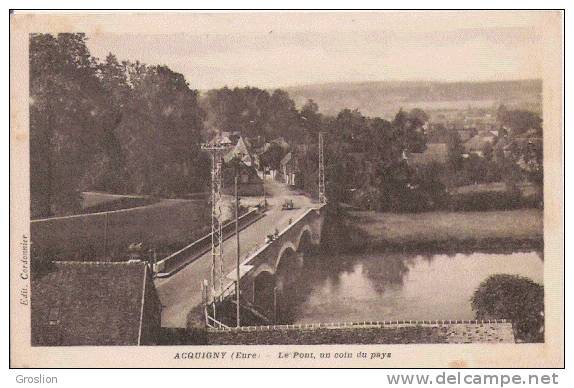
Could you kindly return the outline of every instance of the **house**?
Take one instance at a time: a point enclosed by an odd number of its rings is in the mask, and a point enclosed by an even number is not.
[[[445,143],[428,143],[426,148],[424,152],[420,153],[411,153],[407,157],[407,161],[409,165],[414,166],[423,166],[431,164],[431,163],[446,164],[448,160],[448,145]]]
[[[231,145],[235,145],[241,136],[241,135],[240,131],[223,131],[220,135],[224,138],[228,138],[230,141]]]
[[[463,144],[463,148],[468,155],[473,154],[477,155],[481,157],[484,156],[484,153],[487,148],[495,143],[496,137],[492,135],[489,136],[485,135],[479,135],[477,134]]]
[[[263,180],[258,174],[254,166],[246,164],[242,162],[235,166],[229,166],[223,169],[223,185],[222,192],[226,195],[235,195],[235,175],[238,174],[238,194],[241,196],[263,196]]]
[[[54,262],[44,271],[35,275],[31,282],[31,340],[33,346],[90,346],[113,345],[156,345],[161,324],[161,304],[152,280],[151,270],[148,264],[142,261],[128,261],[126,262]]]
[[[280,163],[281,167],[282,176],[286,184],[293,186],[296,184],[296,177],[299,172],[298,168],[297,159],[293,157],[293,153],[289,152],[283,158]]]
[[[477,134],[477,130],[475,129],[460,129],[462,130],[457,130],[457,132],[460,138],[463,143],[467,141],[473,137]]]

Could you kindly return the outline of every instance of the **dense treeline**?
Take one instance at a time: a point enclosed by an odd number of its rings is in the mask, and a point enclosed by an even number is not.
[[[120,62],[111,54],[102,62],[89,55],[84,34],[33,34],[30,39],[30,84],[31,210],[34,217],[67,214],[79,210],[81,190],[99,190],[117,193],[132,193],[171,196],[201,190],[210,171],[205,166],[209,162],[199,150],[204,114],[199,104],[197,91],[190,89],[184,77],[165,66],[152,66],[139,63]]]
[[[91,56],[86,45],[86,35],[81,34],[33,34],[30,39],[30,85],[31,181],[32,213],[34,217],[68,214],[79,211],[81,190],[97,190],[118,193],[147,194],[161,196],[180,196],[205,189],[209,181],[209,161],[200,150],[200,143],[210,137],[213,130],[238,131],[245,137],[262,137],[267,140],[282,137],[292,145],[306,144],[312,152],[316,147],[318,130],[328,130],[335,165],[344,159],[337,159],[341,154],[369,147],[373,157],[382,158],[390,169],[397,161],[404,144],[413,142],[413,126],[407,124],[402,113],[397,116],[396,125],[380,119],[367,119],[355,111],[344,110],[335,118],[324,118],[318,112],[319,107],[311,100],[299,110],[287,93],[281,90],[270,92],[253,87],[211,90],[201,98],[196,90],[192,90],[182,75],[174,72],[167,67],[120,61],[111,53],[102,61]],[[302,175],[308,175],[303,185],[310,191],[316,191],[316,153],[310,152],[301,162],[305,169]],[[277,164],[279,156],[268,163]]]
[[[395,208],[398,203],[405,203],[413,171],[409,166],[404,153],[413,152],[422,152],[425,148],[425,139],[423,130],[424,118],[420,115],[423,111],[415,110],[409,112],[399,111],[393,121],[366,117],[356,110],[343,109],[335,118],[324,120],[324,132],[327,139],[326,172],[328,176],[328,198],[335,200],[346,199],[350,188],[363,191],[365,200],[364,207],[380,209]]]
[[[202,106],[207,114],[206,127],[230,132],[238,131],[245,137],[251,138],[261,136],[269,140],[283,136],[288,142],[295,142],[300,141],[305,129],[301,114],[288,94],[280,89],[271,92],[252,87],[230,89],[226,87],[208,91],[202,101]]]

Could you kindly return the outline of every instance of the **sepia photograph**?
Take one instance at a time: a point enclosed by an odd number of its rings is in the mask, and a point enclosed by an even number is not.
[[[146,358],[164,352],[155,366],[171,366],[180,359],[200,359],[212,366],[223,366],[229,345],[245,346],[233,356],[258,365],[277,365],[282,357],[307,367],[323,358],[361,358],[359,349],[368,349],[365,358],[411,365],[537,367],[563,365],[563,308],[562,45],[563,13],[559,11],[180,12],[139,14],[127,12],[51,14],[15,11],[11,16],[11,312],[12,359],[21,366],[110,366],[110,360],[83,358],[72,350],[105,348],[119,357],[118,366],[133,365],[120,355],[145,349]],[[423,345],[434,345],[437,361],[414,355]],[[466,349],[490,349],[477,358],[459,359]],[[337,345],[321,354],[314,345]]]

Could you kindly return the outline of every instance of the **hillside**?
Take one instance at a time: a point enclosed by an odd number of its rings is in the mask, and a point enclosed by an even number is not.
[[[284,88],[300,107],[308,99],[312,99],[317,102],[322,113],[331,115],[346,107],[351,108],[358,108],[364,114],[371,116],[380,116],[390,118],[401,108],[408,109],[419,107],[428,111],[451,110],[465,109],[469,107],[476,108],[493,108],[502,103],[514,108],[526,109],[541,113],[542,100],[542,80],[520,80],[516,81],[468,82],[387,81],[375,82],[340,83],[315,84]]]

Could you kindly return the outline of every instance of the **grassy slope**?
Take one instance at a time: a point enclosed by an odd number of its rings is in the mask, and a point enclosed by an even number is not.
[[[365,237],[373,244],[387,243],[392,245],[449,243],[506,241],[510,243],[518,241],[541,241],[543,234],[543,212],[536,209],[519,209],[521,210],[478,212],[437,212],[406,214],[399,214],[368,212],[350,212],[349,222]]]
[[[155,204],[108,213],[107,232],[108,239],[107,250],[108,254],[121,254],[130,243],[142,241],[148,245],[152,245],[160,247],[173,245],[175,251],[178,246],[183,246],[206,233],[209,225],[209,209],[205,202],[201,201],[177,200],[163,200]],[[106,213],[84,215],[31,222],[31,231],[35,254],[51,257],[55,254],[68,260],[85,258],[98,259],[104,255],[104,237],[106,233]]]

